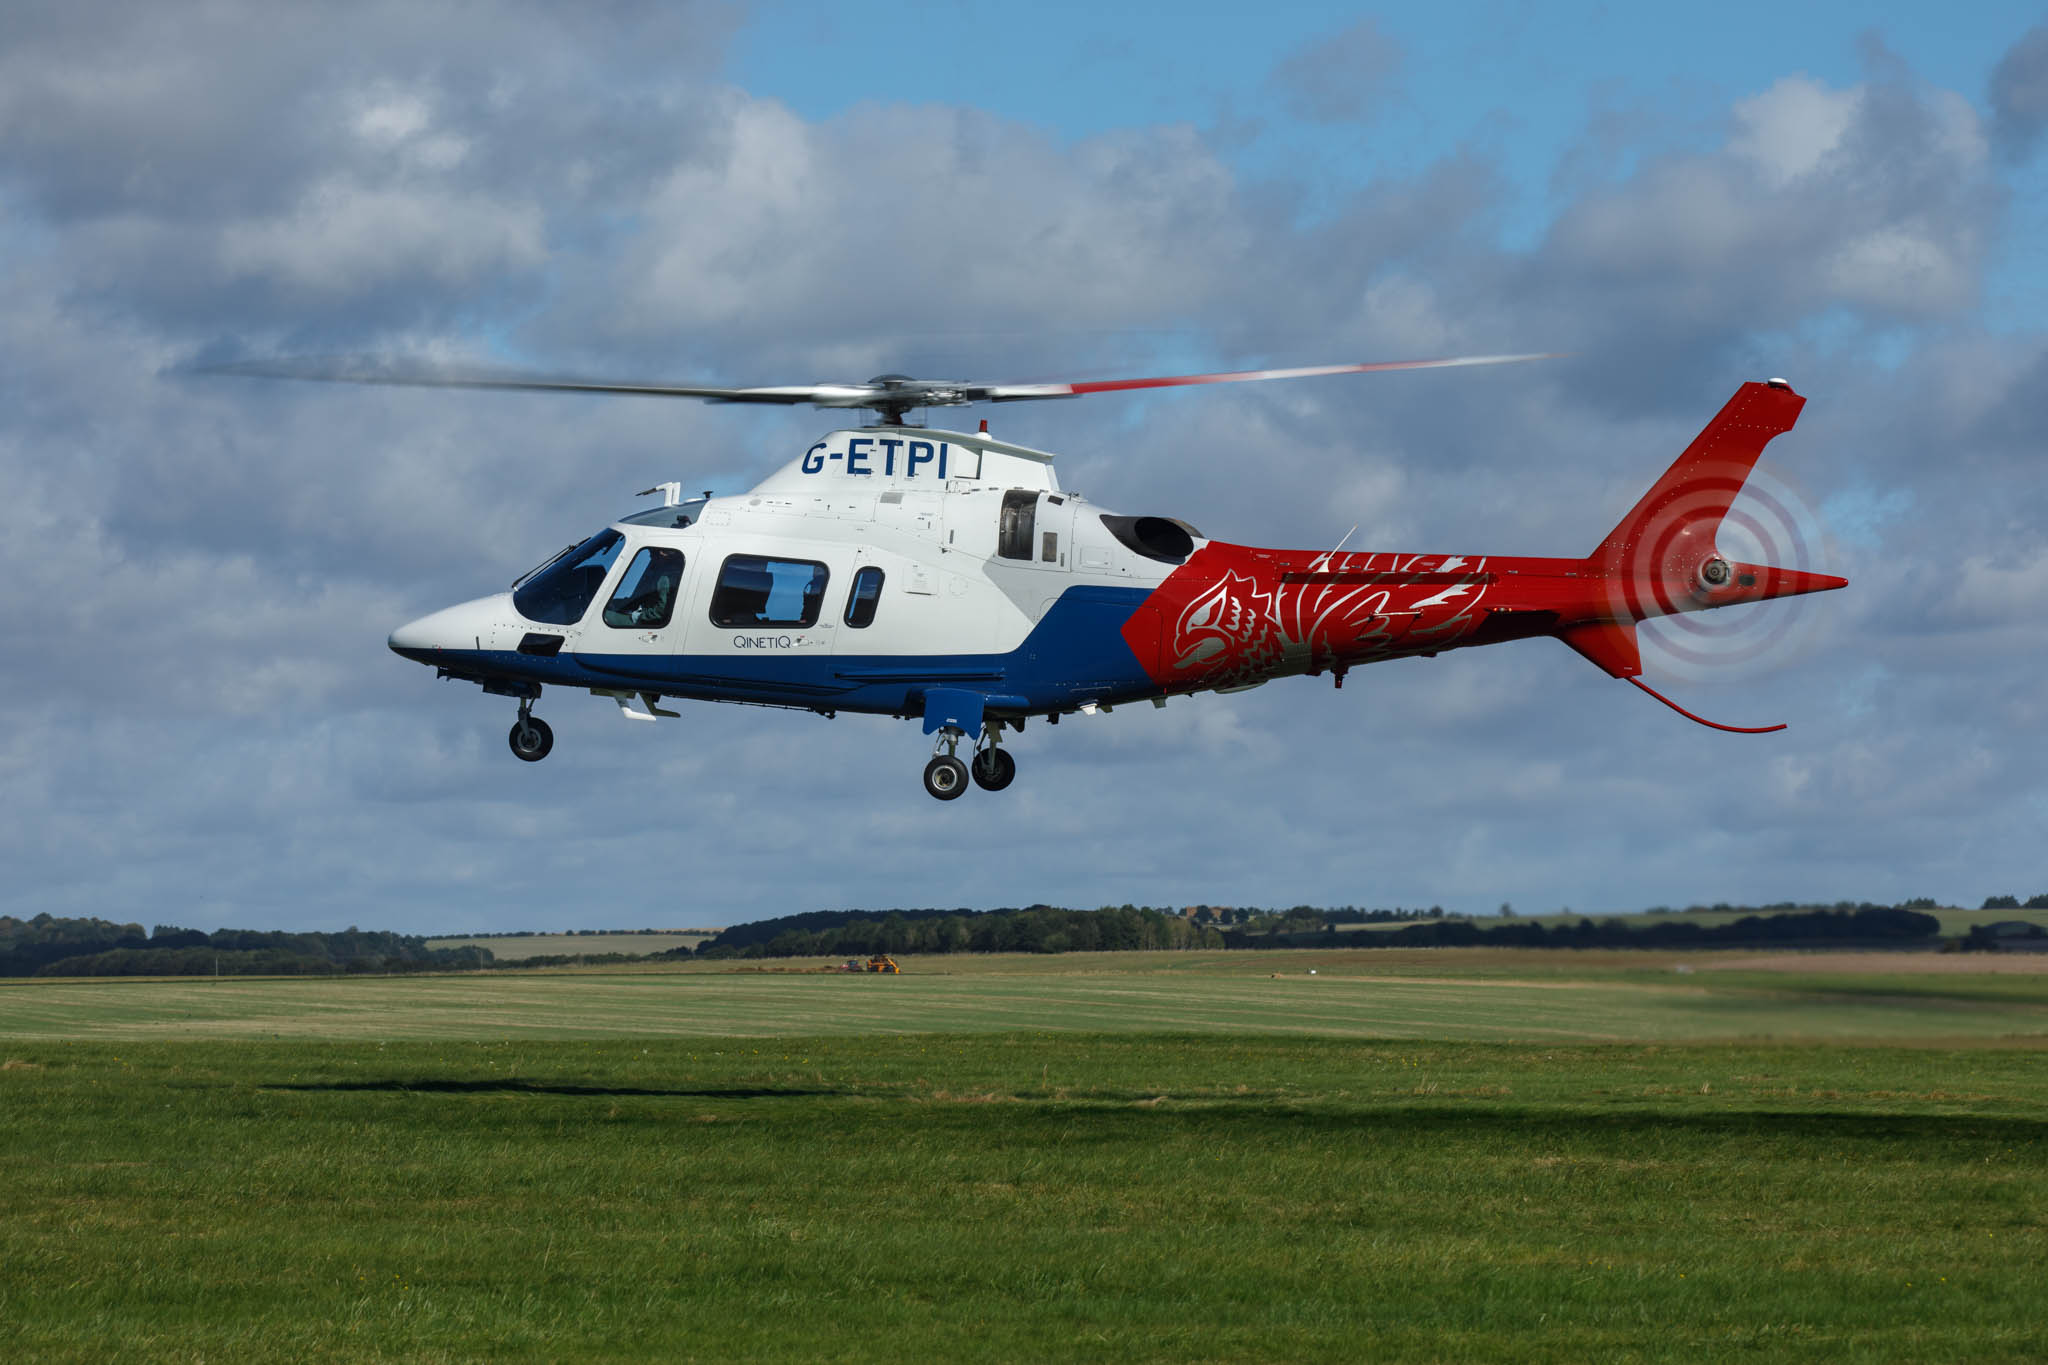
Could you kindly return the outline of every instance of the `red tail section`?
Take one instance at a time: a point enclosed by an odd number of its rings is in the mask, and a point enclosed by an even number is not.
[[[1624,679],[1690,718],[1713,728],[1755,733],[1784,727],[1751,729],[1706,722],[1643,683],[1636,623],[1657,616],[1843,587],[1847,581],[1833,576],[1733,561],[1720,555],[1716,535],[1766,444],[1793,427],[1806,401],[1782,381],[1745,384],[1584,562],[1604,584],[1605,603],[1599,618],[1575,621],[1556,632],[1565,643],[1614,678]]]
[[[1716,551],[1715,534],[1767,443],[1793,426],[1806,401],[1781,382],[1745,384],[1595,550],[1588,560],[1610,584],[1616,620],[1639,620],[1708,605],[1783,595],[1841,583],[1797,585],[1792,580],[1817,577],[1728,562]]]

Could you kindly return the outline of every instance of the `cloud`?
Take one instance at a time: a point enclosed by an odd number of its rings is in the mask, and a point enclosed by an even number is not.
[[[2048,24],[2037,24],[2021,36],[2005,54],[1991,73],[1989,94],[1996,138],[2005,152],[2017,162],[2030,159],[2044,128],[2048,128]]]
[[[1402,47],[1369,17],[1325,39],[1303,46],[1278,63],[1267,82],[1293,116],[1315,124],[1366,124],[1395,92],[1403,61]]]
[[[1527,247],[1502,244],[1515,176],[1492,152],[1458,150],[1308,202],[1190,127],[1131,125],[1068,139],[983,109],[871,101],[822,117],[720,72],[734,16],[713,8],[504,6],[482,31],[459,9],[27,9],[0,55],[0,488],[0,615],[29,646],[0,655],[0,842],[18,907],[163,920],[497,928],[742,919],[838,904],[1188,901],[1625,905],[1701,898],[1912,894],[2022,876],[2039,792],[2039,646],[2025,636],[2048,560],[2048,484],[2038,478],[2048,340],[1985,330],[1977,304],[2007,200],[2000,159],[2025,101],[1995,101],[1992,121],[1891,61],[1850,85],[1790,73],[1732,98],[1684,150],[1610,147]],[[736,492],[798,451],[831,414],[184,377],[177,363],[200,353],[379,349],[764,383],[907,371],[1021,379],[1504,349],[1574,351],[1547,365],[994,409],[997,433],[1063,452],[1062,481],[1113,509],[1179,515],[1232,540],[1390,549],[1583,554],[1745,377],[1788,372],[1813,404],[1768,457],[1835,517],[1852,590],[1817,600],[1809,652],[1770,675],[1724,671],[1673,689],[1716,719],[1794,724],[1756,743],[1697,730],[1544,641],[1354,672],[1343,691],[1306,681],[1028,729],[1012,791],[938,807],[915,782],[927,746],[909,725],[697,705],[661,726],[626,726],[605,701],[549,691],[557,751],[537,770],[503,752],[512,705],[390,657],[383,633],[410,616],[493,589],[670,477]],[[1280,66],[1305,120],[1368,120],[1399,78],[1401,54],[1369,22]]]
[[[1567,207],[1529,268],[1544,275],[1543,285],[1580,291],[1592,306],[1575,310],[1602,328],[1619,323],[1686,338],[1769,330],[1839,306],[1877,322],[1919,322],[1960,315],[1974,305],[1998,193],[1989,176],[1987,140],[1973,110],[1953,93],[1878,82],[1836,91],[1804,78],[1790,78],[1734,108],[1730,136],[1719,152],[1670,155],[1652,162],[1628,181]]]
[[[645,346],[715,333],[731,345],[760,345],[796,335],[820,340],[962,326],[962,321],[994,319],[1026,330],[1142,324],[1200,311],[1257,234],[1256,220],[1229,171],[1184,128],[1117,134],[1063,149],[1041,134],[968,110],[869,105],[824,126],[805,123],[777,101],[728,95],[714,150],[673,162],[628,209],[638,228],[617,256],[577,282],[584,306],[570,309],[564,327]],[[887,327],[874,328],[875,309],[887,309]]]
[[[719,6],[615,5],[598,24],[566,25],[544,4],[498,6],[484,25],[462,8],[379,3],[275,7],[232,2],[191,9],[38,6],[14,18],[0,60],[0,181],[51,226],[73,290],[170,325],[196,325],[230,307],[241,326],[290,327],[317,310],[323,328],[406,327],[427,316],[446,326],[458,302],[428,284],[468,289],[489,269],[495,288],[539,287],[543,254],[580,204],[642,174],[648,155],[690,145],[732,17]]]
[[[1843,143],[1858,113],[1860,92],[1831,89],[1809,77],[1797,76],[1782,79],[1760,95],[1737,101],[1733,110],[1734,131],[1727,144],[1730,155],[1759,167],[1765,183],[1777,189],[1817,170]]]

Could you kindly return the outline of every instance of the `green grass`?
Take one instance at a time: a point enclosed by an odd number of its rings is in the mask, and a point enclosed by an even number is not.
[[[427,938],[426,946],[437,949],[478,945],[491,951],[498,961],[513,962],[532,957],[614,953],[646,955],[684,946],[692,948],[713,936],[712,931],[618,931],[583,934],[448,936]]]
[[[1570,1048],[1042,1034],[690,1043],[36,1045],[0,1076],[11,1133],[0,1166],[0,1306],[19,1358],[439,1358],[1474,1359],[1927,1358],[2038,1359],[2048,1348],[2037,1299],[2048,1201],[2047,1093],[2038,1052],[1799,1048]]]
[[[2048,976],[1833,976],[1716,969],[1674,973],[1670,954],[1331,950],[1293,953],[1166,953],[909,960],[903,976],[838,975],[715,963],[674,971],[635,970],[385,978],[24,981],[0,985],[0,1038],[290,1038],[366,1040],[850,1035],[1040,1029],[1491,1040],[1609,1041],[1783,1039],[1917,1042],[2048,1038]],[[1697,961],[1733,968],[1751,958],[1732,953]]]
[[[1032,963],[997,959],[885,979],[703,971],[375,980],[40,983],[0,989],[0,1339],[10,1360],[388,1359],[2035,1360],[2048,1355],[2039,1284],[2048,1241],[2048,978],[1693,972],[1621,954],[1535,962],[1509,954],[1306,954],[1261,958],[1277,978],[1199,953]]]

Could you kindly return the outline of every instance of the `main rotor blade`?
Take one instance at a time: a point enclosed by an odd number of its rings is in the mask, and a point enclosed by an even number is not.
[[[862,383],[727,387],[617,381],[478,368],[410,367],[364,358],[333,357],[239,362],[197,367],[198,373],[379,385],[692,398],[714,402],[789,405],[808,403],[821,408],[870,408],[897,422],[912,408],[959,406],[982,401],[1002,402],[1060,398],[1144,389],[1407,370],[1493,365],[1551,358],[1550,354],[1503,354],[1061,383],[988,384],[887,375]]]
[[[720,402],[780,404],[859,402],[872,391],[860,385],[815,385],[736,388],[643,383],[550,376],[483,369],[406,369],[343,359],[308,359],[304,360],[254,361],[196,367],[198,373],[394,386],[594,393],[694,398]]]
[[[1449,357],[1431,359],[1271,369],[1097,381],[975,386],[975,396],[996,402],[1059,398],[1098,393],[1206,384],[1244,382],[1391,371],[1491,365],[1555,358],[1558,353],[1530,353]]]

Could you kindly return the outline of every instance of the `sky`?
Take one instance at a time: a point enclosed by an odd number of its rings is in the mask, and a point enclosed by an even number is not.
[[[713,925],[838,907],[1295,903],[1599,912],[1718,901],[1980,899],[2048,891],[2048,476],[2048,10],[2037,4],[1428,5],[751,4],[107,4],[0,9],[0,626],[0,910],[212,927],[465,931]],[[1177,516],[1239,543],[1484,554],[1583,555],[1745,379],[1786,376],[1810,403],[1772,447],[1729,532],[1748,556],[1847,575],[1848,590],[1668,625],[1647,647],[1653,683],[1711,719],[1791,728],[1753,737],[1697,728],[1545,640],[1212,696],[1028,728],[1011,789],[937,804],[917,781],[929,746],[913,724],[692,703],[659,727],[622,723],[610,701],[551,691],[552,756],[525,766],[504,745],[514,707],[390,655],[393,626],[491,590],[629,509],[657,481],[741,492],[837,424],[831,414],[649,400],[315,386],[192,374],[219,358],[348,354],[478,360],[629,378],[731,384],[856,380],[887,371],[1000,382],[1539,350],[1544,364],[1152,393],[988,410],[996,435],[1059,452],[1063,484],[1118,512]]]

